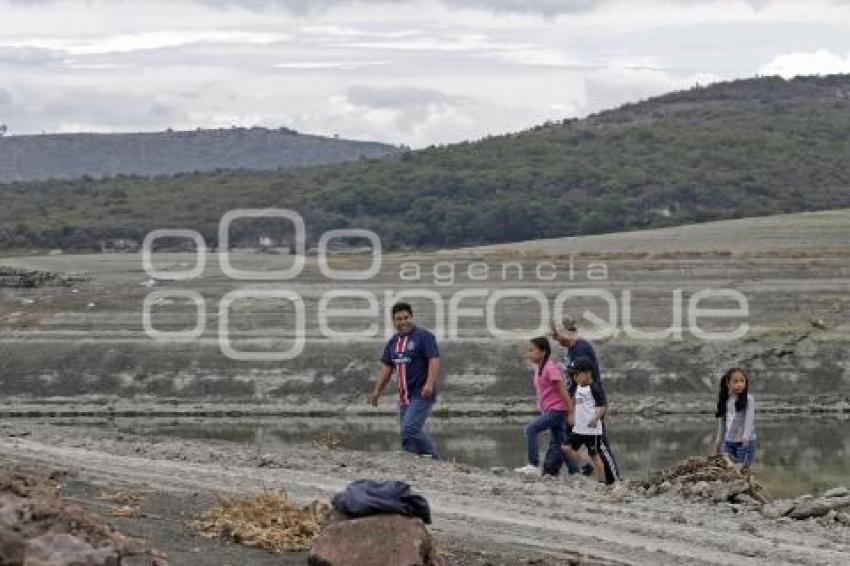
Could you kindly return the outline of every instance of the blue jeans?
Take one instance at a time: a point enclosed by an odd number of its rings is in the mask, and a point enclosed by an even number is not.
[[[744,447],[742,442],[736,442],[724,441],[724,453],[728,454],[737,463],[748,468],[752,465],[755,457],[755,441],[751,440],[748,445],[749,446]]]
[[[526,442],[528,463],[534,466],[539,466],[539,452],[538,437],[540,433],[546,430],[550,431],[549,451],[556,449],[560,454],[561,446],[564,442],[566,430],[566,423],[564,411],[544,411],[541,415],[536,418],[525,427],[524,431]]]
[[[415,397],[410,399],[409,405],[399,405],[399,415],[402,450],[419,455],[426,454],[430,455],[435,459],[439,459],[435,445],[424,429],[425,423],[433,408],[434,401]]]

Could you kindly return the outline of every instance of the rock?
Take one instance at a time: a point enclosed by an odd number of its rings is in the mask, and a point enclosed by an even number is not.
[[[117,566],[124,557],[138,553],[140,549],[128,539],[100,519],[77,506],[68,504],[60,497],[58,484],[45,475],[26,472],[1,472],[0,478],[0,565],[87,566]]]
[[[680,513],[677,513],[670,516],[670,521],[676,523],[682,524],[686,524],[688,523],[687,519],[684,515]]]
[[[763,506],[761,510],[762,514],[767,518],[776,519],[784,516],[791,512],[794,509],[795,505],[794,501],[790,500],[777,500]]]
[[[795,504],[800,504],[806,502],[808,502],[814,500],[814,496],[813,496],[809,494],[805,494],[805,495],[798,496],[794,501]]]
[[[751,523],[746,522],[740,524],[740,530],[754,535],[758,534],[758,531],[756,527]]]
[[[850,526],[850,513],[844,512],[838,512],[835,517],[836,521],[846,526]]]
[[[443,566],[443,561],[438,555],[433,541],[425,525],[420,519],[394,515],[376,515],[373,516],[329,523],[321,532],[314,542],[309,554],[308,563],[312,566],[396,566],[402,564],[406,566]]]
[[[501,467],[490,467],[490,472],[495,475],[502,476],[507,474],[508,472],[507,468]]]
[[[27,542],[20,533],[7,528],[0,528],[0,564],[7,564],[11,565],[18,564],[23,564],[24,557],[27,547]]]
[[[692,485],[691,490],[692,493],[705,497],[709,495],[710,491],[710,487],[707,481],[699,481]]]
[[[270,454],[264,454],[259,456],[257,466],[260,467],[273,467],[276,462],[274,456]]]
[[[837,487],[829,490],[824,493],[822,497],[826,498],[841,497],[850,496],[850,490],[846,487]]]
[[[843,497],[836,497],[824,498],[824,500],[828,506],[832,509],[839,510],[850,507],[850,495]]]
[[[734,495],[732,499],[735,502],[754,507],[756,507],[761,504],[749,495],[745,493],[739,493]]]
[[[726,483],[720,483],[713,488],[712,495],[713,501],[718,503],[731,500],[737,494],[747,491],[749,488],[747,481],[742,479],[743,480],[736,480]]]
[[[826,514],[816,519],[822,526],[828,527],[834,524],[837,514],[837,513],[834,509],[830,509]]]
[[[798,520],[825,515],[831,508],[825,500],[821,499],[811,499],[797,503],[787,516]]]
[[[26,564],[62,565],[73,566],[81,565],[90,566],[118,566],[119,560],[115,553],[115,549],[110,546],[96,548],[82,537],[66,533],[46,533],[30,540],[27,549]]]

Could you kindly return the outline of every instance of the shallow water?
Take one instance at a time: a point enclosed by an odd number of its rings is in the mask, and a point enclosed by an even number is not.
[[[836,485],[850,485],[850,436],[846,435],[847,418],[825,417],[788,417],[784,418],[760,418],[758,428],[756,476],[773,497],[791,497],[807,493],[816,494]],[[387,451],[400,449],[394,418],[382,416],[369,418],[322,419],[318,418],[216,419],[120,419],[107,425],[131,434],[171,436],[186,439],[213,439],[255,444],[261,450],[293,443],[338,441],[342,447],[358,450]],[[709,415],[693,417],[668,417],[657,419],[627,418],[610,415],[609,436],[624,477],[635,480],[644,479],[650,471],[662,469],[690,456],[708,454],[717,422]],[[525,451],[522,430],[525,420],[488,418],[431,418],[429,427],[443,458],[482,467],[501,466],[511,468],[524,464]],[[541,450],[545,449],[545,438],[541,438]]]

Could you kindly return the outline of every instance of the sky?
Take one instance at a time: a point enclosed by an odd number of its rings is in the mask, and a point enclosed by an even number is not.
[[[752,76],[850,73],[850,0],[626,0],[143,0],[0,0],[0,124],[7,124],[10,135],[55,132],[152,131],[240,126],[289,127],[305,133],[405,144],[417,148],[521,130],[546,121],[577,117],[666,92],[718,81]]]

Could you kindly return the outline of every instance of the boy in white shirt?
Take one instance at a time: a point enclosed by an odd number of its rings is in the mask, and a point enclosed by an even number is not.
[[[605,483],[605,474],[604,465],[599,453],[603,431],[602,418],[607,408],[607,401],[604,390],[601,384],[593,380],[593,365],[590,359],[580,357],[573,365],[574,373],[573,382],[569,388],[570,395],[573,399],[573,410],[568,419],[573,426],[572,433],[567,443],[562,446],[563,453],[575,462],[581,462],[582,459],[578,451],[582,445],[586,447],[588,456],[593,465],[598,480]]]

